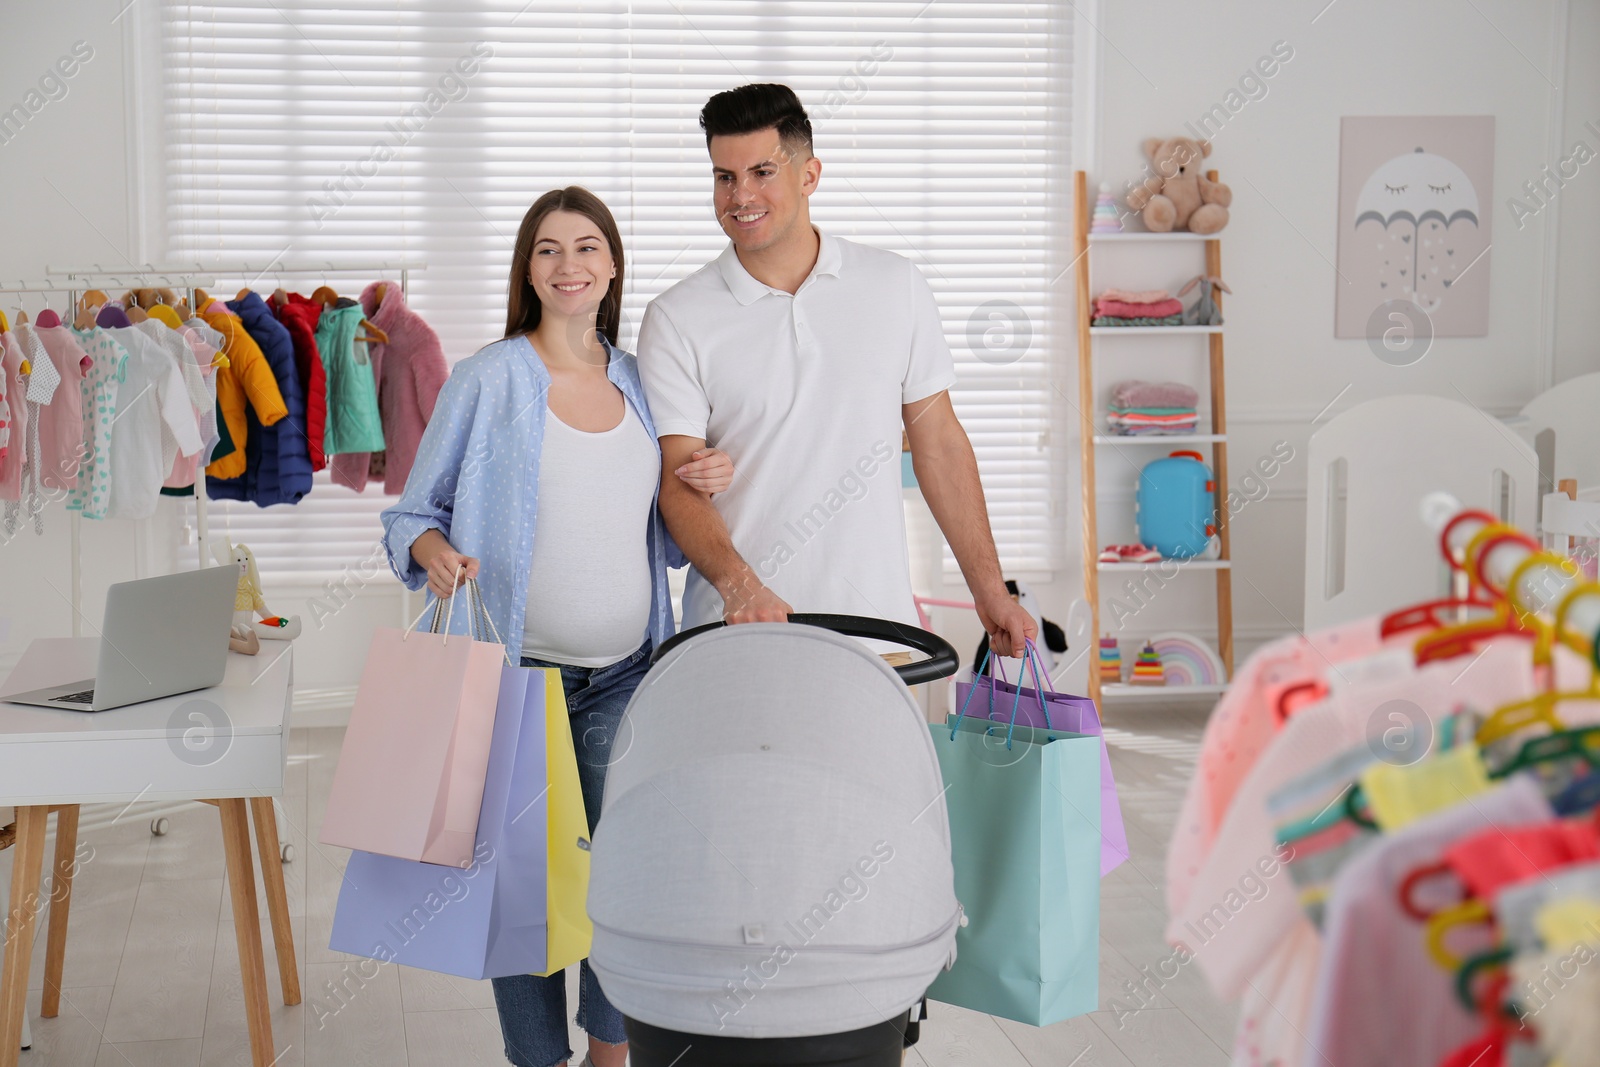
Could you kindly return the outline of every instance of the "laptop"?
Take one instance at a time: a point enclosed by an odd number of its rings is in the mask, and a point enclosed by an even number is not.
[[[229,635],[239,574],[235,567],[210,567],[204,569],[114,584],[108,590],[95,677],[4,697],[7,702],[62,709],[97,712],[214,686],[222,681],[227,661]]]

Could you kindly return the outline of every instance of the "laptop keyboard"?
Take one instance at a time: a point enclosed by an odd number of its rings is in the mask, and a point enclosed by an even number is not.
[[[93,702],[94,690],[92,689],[64,695],[53,698],[54,702],[64,702],[88,704]]]

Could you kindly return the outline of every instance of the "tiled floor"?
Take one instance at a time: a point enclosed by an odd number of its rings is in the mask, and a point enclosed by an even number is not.
[[[80,839],[94,848],[75,881],[62,1013],[56,1020],[38,1018],[44,937],[35,946],[29,1007],[34,1046],[21,1060],[28,1067],[215,1067],[250,1063],[216,809],[204,804],[84,807]],[[282,1005],[267,923],[263,927],[279,1064],[289,1067],[469,1067],[504,1063],[490,985],[390,965],[366,979],[353,968],[354,960],[326,947],[345,851],[314,844],[342,730],[300,728],[292,732],[288,787],[279,811],[281,836],[294,845],[295,858],[285,869],[306,1002],[290,1009]],[[1213,1000],[1191,967],[1163,987],[1153,1004],[1131,1013],[1107,1010],[1042,1029],[936,1004],[910,1065],[981,1067],[1153,1067],[1168,1064],[1202,1067],[1226,1063],[1234,1014]],[[1195,753],[1203,716],[1199,712],[1125,711],[1107,732],[1134,858],[1103,881],[1101,1004],[1112,1010],[1128,981],[1165,956],[1161,875],[1165,844]],[[171,820],[166,836],[152,837],[149,822],[158,813]],[[11,850],[0,853],[0,886],[9,884]]]

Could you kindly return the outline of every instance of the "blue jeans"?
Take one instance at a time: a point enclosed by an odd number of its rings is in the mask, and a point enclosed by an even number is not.
[[[524,657],[522,667],[560,668],[567,701],[582,793],[591,837],[597,824],[613,744],[628,701],[648,671],[652,645],[648,639],[637,651],[617,663],[601,668],[576,667]],[[565,971],[546,976],[515,975],[491,980],[509,1062],[517,1067],[550,1067],[572,1056],[567,1040]],[[575,1022],[589,1035],[612,1045],[627,1040],[622,1015],[608,1002],[586,960],[580,963],[579,1004]]]

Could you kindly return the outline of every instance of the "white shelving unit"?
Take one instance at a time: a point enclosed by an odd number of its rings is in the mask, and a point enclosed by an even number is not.
[[[1080,438],[1083,467],[1082,502],[1085,598],[1091,606],[1093,632],[1098,640],[1100,633],[1100,574],[1155,573],[1175,579],[1186,573],[1211,573],[1216,584],[1217,652],[1229,679],[1233,671],[1231,541],[1227,518],[1227,437],[1222,326],[1183,326],[1097,327],[1092,325],[1091,248],[1100,245],[1203,245],[1205,274],[1220,276],[1220,239],[1192,233],[1090,233],[1092,203],[1085,172],[1075,174],[1076,263],[1081,263],[1078,274]],[[1221,550],[1218,559],[1180,561],[1100,563],[1097,558],[1101,545],[1098,522],[1096,478],[1098,448],[1151,447],[1167,448],[1209,445],[1215,487],[1216,523]],[[1210,432],[1167,436],[1124,436],[1107,433],[1097,419],[1094,379],[1095,345],[1106,337],[1120,336],[1203,336],[1207,338],[1210,404]],[[1100,682],[1097,664],[1090,664],[1089,693],[1093,699],[1143,701],[1217,696],[1226,690],[1226,684],[1155,686]]]

